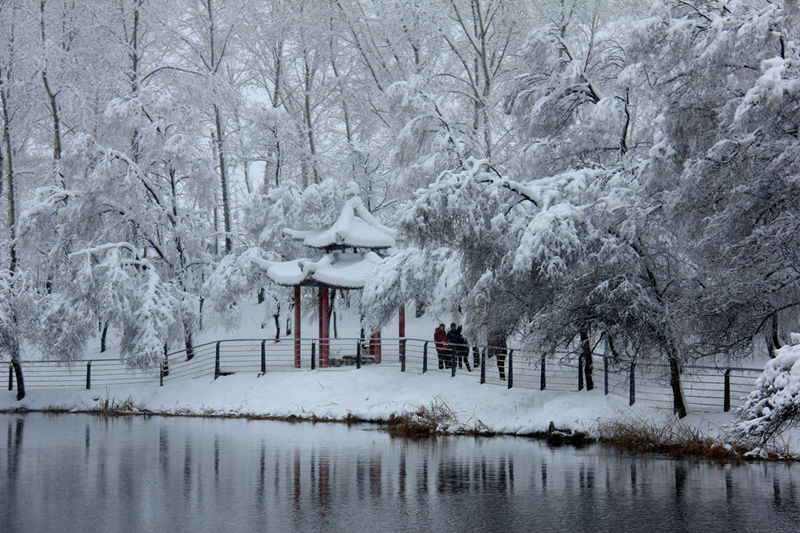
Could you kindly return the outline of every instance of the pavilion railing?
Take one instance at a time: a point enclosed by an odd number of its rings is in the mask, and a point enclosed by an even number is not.
[[[335,371],[377,365],[415,374],[439,374],[479,384],[547,391],[584,391],[591,377],[595,389],[626,403],[672,409],[672,399],[668,365],[649,363],[634,363],[593,356],[592,376],[585,375],[583,357],[575,352],[566,351],[544,355],[513,348],[506,349],[488,346],[447,346],[438,350],[433,340],[382,338],[379,346],[376,340],[351,338],[321,339],[327,347],[327,362],[320,352],[320,339],[300,338],[300,366],[296,366],[295,354],[296,342],[293,338],[271,339],[226,339],[195,345],[189,360],[185,349],[166,354],[160,369],[133,370],[119,360],[106,358],[88,359],[67,363],[55,361],[23,361],[26,388],[83,388],[88,389],[148,385],[164,385],[185,380],[210,378],[217,379],[234,374],[253,374],[260,376],[267,373],[306,370]],[[753,389],[762,369],[696,365],[683,367],[681,376],[684,399],[690,411],[728,411]],[[13,372],[10,363],[0,361],[8,373],[8,391],[14,388]]]

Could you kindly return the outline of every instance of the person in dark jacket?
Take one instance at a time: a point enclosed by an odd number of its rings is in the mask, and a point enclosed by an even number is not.
[[[448,344],[449,350],[448,357],[445,362],[445,368],[452,368],[451,365],[455,364],[455,352],[456,348],[455,345],[458,339],[458,333],[457,328],[455,323],[451,323],[447,333]]]
[[[436,329],[435,327],[434,339],[438,357],[438,368],[442,369],[446,367],[449,368],[448,364],[450,357],[450,347],[448,343],[448,337],[444,323],[440,323]]]
[[[496,332],[489,336],[488,357],[497,356],[497,363],[500,379],[505,381],[505,362],[507,355],[506,337],[502,333]]]
[[[453,358],[452,365],[457,363],[459,368],[463,368],[466,364],[467,371],[471,371],[468,360],[469,350],[466,339],[462,336],[462,326],[455,327],[455,323],[452,323],[449,331],[448,332],[448,340],[451,346]]]

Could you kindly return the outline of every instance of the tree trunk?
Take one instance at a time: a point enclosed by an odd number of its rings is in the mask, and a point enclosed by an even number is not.
[[[275,342],[279,342],[280,338],[280,327],[281,305],[280,301],[277,297],[273,296],[275,303],[275,312],[273,316],[275,327]]]
[[[11,360],[11,364],[13,368],[16,379],[17,393],[16,398],[18,402],[24,398],[26,393],[22,368],[19,359],[19,350],[18,346],[12,347]]]
[[[213,107],[214,111],[216,136],[215,141],[217,150],[221,188],[223,216],[223,221],[225,237],[225,254],[232,252],[231,224],[231,219],[229,195],[229,186],[225,163],[223,137],[223,130],[220,109],[215,103]]]
[[[273,109],[278,109],[281,105],[281,101],[280,90],[282,85],[283,61],[283,52],[284,44],[281,40],[274,49],[274,77],[272,99],[272,105]],[[275,148],[274,155],[275,159],[274,176],[274,181],[275,187],[280,186],[282,165],[283,158],[279,132],[277,127],[271,128],[275,143]],[[266,192],[268,183],[267,173],[268,165],[266,165],[265,169],[264,192]]]
[[[16,215],[15,192],[15,179],[13,163],[13,156],[10,126],[10,113],[8,107],[7,93],[5,88],[0,82],[0,105],[3,117],[3,137],[5,149],[6,174],[7,188],[6,186],[7,200],[7,222],[9,242],[9,269],[13,274],[16,270],[17,261],[16,242]]]
[[[44,58],[44,65],[41,70],[41,76],[44,88],[48,98],[48,105],[52,123],[53,137],[52,173],[55,184],[61,188],[65,188],[64,178],[61,167],[62,152],[61,125],[57,97],[57,93],[52,88],[48,78],[46,66],[47,62]],[[46,0],[40,0],[40,26],[42,53],[45,58],[47,57],[46,44],[46,30],[44,13]]]
[[[130,82],[131,95],[134,99],[138,97],[140,87],[139,82],[140,53],[139,44],[139,29],[141,0],[134,3],[130,37],[128,44],[130,64],[129,80]],[[140,134],[138,128],[134,127],[131,137],[131,156],[133,161],[138,165],[140,160]]]
[[[224,131],[221,113],[218,105],[215,101],[212,105],[215,124],[215,130],[213,136],[213,144],[218,159],[222,201],[224,231],[225,235],[225,254],[231,253],[232,249],[231,226],[231,215],[229,195],[229,185],[225,160],[224,141]],[[224,45],[219,56],[217,54],[215,38],[216,34],[216,26],[212,1],[206,0],[205,4],[208,18],[208,29],[210,62],[208,66],[211,75],[216,75],[221,64],[221,60],[224,53]]]
[[[319,183],[320,179],[317,169],[316,158],[316,144],[314,136],[313,121],[311,106],[311,94],[314,78],[314,73],[309,63],[307,50],[303,49],[304,73],[304,89],[303,110],[305,131],[308,142],[308,157],[309,159],[307,171],[314,183]]]
[[[102,353],[106,351],[106,345],[107,335],[109,324],[108,320],[103,324],[102,324],[100,340],[100,352]]]
[[[331,295],[328,312],[327,314],[329,319],[332,317],[333,321],[333,326],[334,338],[338,338],[337,316],[334,310],[334,306],[338,290],[334,289],[331,291]]]
[[[184,333],[186,356],[186,361],[192,360],[194,356],[193,345],[193,333],[191,327],[185,324],[184,325]]]
[[[687,416],[687,411],[685,405],[681,388],[680,375],[680,365],[676,354],[674,348],[670,347],[668,356],[669,360],[670,374],[670,385],[672,389],[673,397],[673,405],[674,413],[680,418]]]
[[[770,335],[768,338],[769,350],[769,354],[770,358],[775,358],[777,350],[782,346],[781,340],[780,339],[778,322],[776,313],[773,313],[771,320],[771,330]]]
[[[592,373],[593,369],[593,364],[592,351],[589,334],[589,328],[588,327],[582,327],[579,332],[581,342],[581,346],[583,358],[583,369],[586,387],[587,391],[593,390],[594,386]]]
[[[213,217],[214,251],[214,255],[218,257],[220,255],[219,244],[219,209],[215,206],[213,209]],[[215,204],[217,199],[215,194]]]
[[[282,165],[282,155],[280,141],[278,140],[277,127],[275,130],[274,128],[276,141],[275,146],[275,166],[274,177],[275,187],[280,187],[280,181]]]
[[[241,122],[240,115],[237,107],[234,108],[234,118],[236,122],[236,126],[238,134],[239,153],[240,159],[242,163],[242,168],[246,191],[249,196],[253,191],[253,186],[251,182],[249,170],[249,164],[250,160],[245,156],[247,151],[245,146],[243,136],[241,133],[243,129]]]
[[[16,215],[15,192],[15,177],[14,173],[10,123],[11,117],[9,111],[7,90],[1,77],[0,80],[0,110],[3,120],[3,145],[5,149],[5,169],[7,184],[6,190],[7,200],[7,221],[9,244],[9,268],[12,278],[11,283],[15,283],[14,277],[16,273],[17,262],[16,241]],[[23,374],[19,358],[19,340],[15,336],[11,341],[10,352],[11,363],[15,373],[17,384],[17,401],[25,398],[25,390]],[[16,330],[17,320],[16,312],[12,306],[12,315],[11,320]]]

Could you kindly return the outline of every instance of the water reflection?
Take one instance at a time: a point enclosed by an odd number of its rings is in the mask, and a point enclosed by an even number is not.
[[[770,519],[770,529],[794,530],[797,518],[797,467],[772,463],[732,465],[651,457],[625,456],[604,448],[550,449],[536,441],[508,438],[484,439],[449,438],[418,442],[391,439],[383,433],[342,426],[198,419],[105,419],[76,415],[53,417],[34,415],[0,415],[0,428],[5,428],[3,469],[0,473],[0,531],[241,531],[399,531],[418,530],[459,531],[537,530],[606,531],[743,531],[759,529]]]

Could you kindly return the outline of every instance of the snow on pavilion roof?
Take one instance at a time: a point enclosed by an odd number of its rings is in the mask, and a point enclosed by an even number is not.
[[[306,259],[300,259],[283,262],[271,262],[267,269],[267,276],[279,285],[294,286],[309,282],[338,287],[354,289],[363,288],[366,283],[369,271],[373,266],[382,260],[375,252],[367,252],[366,254],[336,251],[325,255],[317,261]]]
[[[298,240],[302,240],[304,245],[315,248],[328,248],[333,246],[378,249],[396,246],[396,230],[387,227],[380,223],[366,208],[360,198],[355,194],[346,200],[337,221],[331,226],[325,229],[317,230],[303,230],[285,229],[284,233]]]

